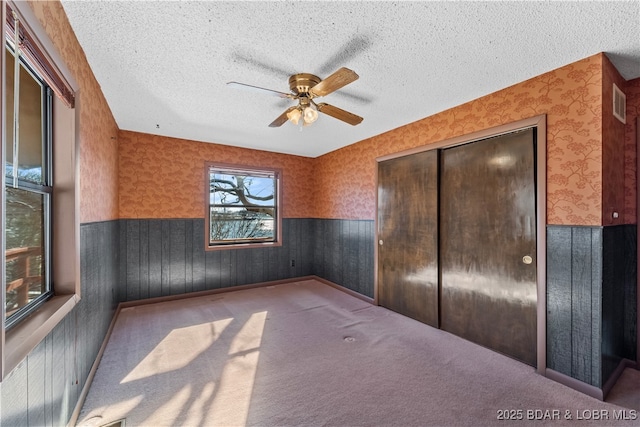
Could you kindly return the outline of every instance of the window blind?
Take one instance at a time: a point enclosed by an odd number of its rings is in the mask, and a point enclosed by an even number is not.
[[[74,93],[67,81],[63,78],[61,73],[47,55],[46,52],[31,34],[25,21],[19,16],[18,12],[7,2],[6,26],[6,36],[11,43],[20,47],[21,54],[46,82],[60,99],[70,108],[74,108],[75,100]],[[15,40],[15,21],[17,18],[20,22],[18,26],[18,36],[19,40]]]

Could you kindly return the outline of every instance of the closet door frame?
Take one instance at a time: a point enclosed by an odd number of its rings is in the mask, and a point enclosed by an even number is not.
[[[536,164],[536,258],[537,262],[536,275],[537,297],[537,365],[536,370],[539,374],[546,375],[546,227],[547,223],[546,186],[547,169],[546,164],[547,143],[546,136],[546,115],[540,115],[507,124],[448,139],[438,142],[394,153],[376,158],[377,163],[409,155],[431,150],[437,150],[457,146],[530,128],[536,128],[536,150],[535,154]],[[374,304],[379,306],[378,295],[378,222],[376,214],[375,219],[374,274]],[[378,188],[377,166],[376,169],[376,188]],[[376,192],[376,212],[378,208],[377,191]]]

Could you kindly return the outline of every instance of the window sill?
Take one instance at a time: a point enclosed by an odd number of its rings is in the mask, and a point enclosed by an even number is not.
[[[263,248],[278,247],[283,246],[280,239],[279,241],[275,242],[264,242],[248,243],[244,243],[221,245],[216,245],[212,246],[206,245],[205,250],[208,251],[229,250],[236,249]]]
[[[4,358],[4,377],[10,373],[57,325],[72,310],[79,300],[78,296],[73,294],[71,295],[62,295],[53,297],[42,305],[41,307],[10,330],[5,333]]]

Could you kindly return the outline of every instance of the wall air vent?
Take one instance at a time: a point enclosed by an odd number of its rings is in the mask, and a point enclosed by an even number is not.
[[[626,124],[626,95],[617,87],[615,83],[613,85],[613,114],[617,119]]]

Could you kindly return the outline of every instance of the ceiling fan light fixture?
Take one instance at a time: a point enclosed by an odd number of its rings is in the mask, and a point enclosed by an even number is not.
[[[287,113],[287,117],[290,121],[296,125],[298,124],[300,118],[302,117],[302,113],[299,108],[296,108]]]
[[[306,124],[310,124],[316,121],[318,117],[318,113],[315,109],[310,106],[308,106],[304,109],[303,113],[303,117],[304,121]]]

